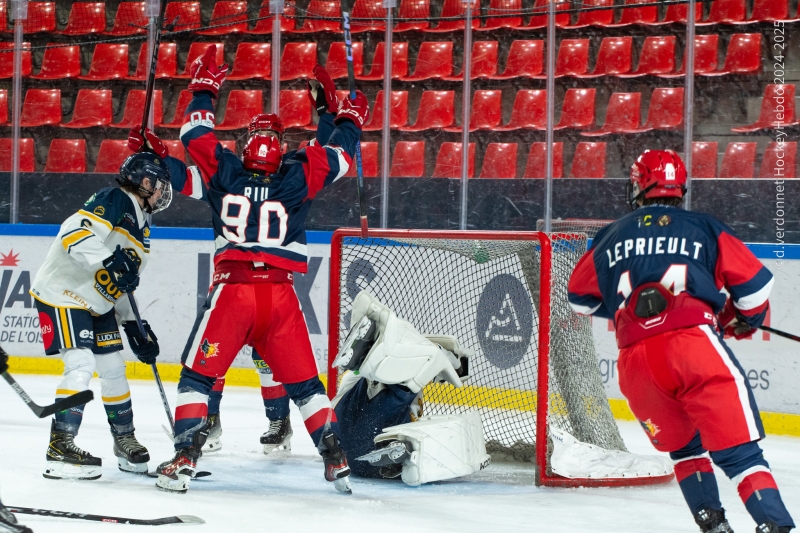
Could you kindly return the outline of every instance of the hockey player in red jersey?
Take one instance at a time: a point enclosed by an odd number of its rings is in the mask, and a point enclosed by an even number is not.
[[[742,368],[723,338],[750,338],[766,317],[773,276],[726,225],[706,214],[681,210],[687,171],[675,151],[647,151],[639,157],[631,168],[630,203],[635,211],[600,230],[572,274],[568,287],[570,304],[577,313],[613,319],[616,329],[620,389],[656,449],[669,453],[683,494],[702,532],[728,533],[732,531],[724,516],[711,460],[737,485],[740,497],[757,525],[756,533],[786,533],[795,527],[757,441],[765,437],[759,412]]]
[[[215,123],[213,100],[225,78],[228,65],[216,66],[214,45],[191,66],[192,80],[188,89],[195,94],[187,109],[180,139],[197,167],[186,167],[180,160],[165,157],[176,189],[194,198],[205,199],[211,207],[216,247],[213,287],[189,337],[184,353],[175,418],[175,457],[159,466],[157,486],[166,491],[186,492],[207,433],[207,400],[216,378],[223,377],[243,345],[248,344],[257,350],[299,409],[307,429],[324,460],[326,479],[345,492],[349,492],[349,466],[338,439],[336,416],[320,382],[308,332],[292,283],[294,272],[307,272],[306,242],[304,224],[311,202],[320,190],[343,176],[348,170],[369,111],[366,99],[359,91],[355,99],[339,102],[332,80],[322,67],[315,68],[316,80],[310,84],[309,93],[320,115],[316,138],[307,148],[281,155],[284,127],[277,115],[259,114],[250,121],[249,137],[241,157],[223,148],[212,131]],[[132,149],[140,148],[146,142],[166,156],[165,146],[150,131],[143,137],[133,130],[129,139]]]

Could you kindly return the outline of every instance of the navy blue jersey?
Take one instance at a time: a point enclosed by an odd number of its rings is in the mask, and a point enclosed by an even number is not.
[[[174,189],[194,198],[206,200],[211,206],[216,249],[215,264],[223,260],[235,260],[261,262],[280,268],[305,273],[307,269],[307,249],[304,223],[312,200],[321,189],[345,175],[351,164],[361,131],[349,120],[334,127],[332,115],[326,113],[320,119],[315,141],[305,148],[284,154],[279,171],[267,177],[245,169],[239,157],[219,143],[213,131],[215,120],[211,96],[205,92],[195,93],[185,115],[185,122],[181,130],[181,140],[196,166],[187,168],[181,161],[171,157],[166,158]]]
[[[753,327],[760,325],[766,314],[773,276],[726,225],[709,215],[665,206],[645,206],[627,215],[600,230],[594,239],[591,247],[577,264],[569,283],[569,301],[575,312],[613,319],[617,311],[624,308],[632,292],[644,283],[659,282],[675,295],[685,292],[706,303],[717,313],[722,310],[727,296],[719,290],[725,288],[730,294],[734,305]]]

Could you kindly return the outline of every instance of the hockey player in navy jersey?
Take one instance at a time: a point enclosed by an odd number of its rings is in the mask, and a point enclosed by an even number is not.
[[[766,317],[773,276],[725,224],[708,215],[681,210],[687,171],[675,151],[645,151],[631,167],[630,201],[634,211],[600,230],[572,274],[568,287],[570,304],[576,312],[614,320],[619,351],[619,387],[655,448],[670,453],[680,488],[702,532],[724,533],[733,531],[725,519],[711,460],[737,485],[740,497],[757,525],[756,533],[786,533],[795,527],[757,441],[765,437],[760,415],[743,370],[723,338],[750,338]]]
[[[175,418],[175,457],[159,466],[157,486],[165,491],[186,492],[206,437],[208,397],[216,379],[225,375],[238,351],[246,344],[254,347],[298,406],[307,429],[324,460],[325,478],[343,492],[349,492],[349,467],[337,435],[337,420],[318,374],[307,328],[292,284],[294,272],[307,272],[307,251],[304,224],[311,202],[320,190],[343,176],[348,170],[369,111],[366,99],[359,91],[355,99],[339,102],[332,80],[323,67],[315,67],[316,80],[310,84],[309,94],[320,115],[316,139],[305,149],[281,154],[284,127],[277,115],[261,114],[251,119],[247,143],[240,157],[222,147],[214,134],[214,103],[228,67],[214,64],[215,45],[191,65],[192,80],[188,89],[195,94],[187,109],[180,139],[197,167],[188,167],[177,159],[166,157],[176,189],[192,197],[206,200],[211,207],[216,249],[213,287],[189,337],[184,353]],[[134,150],[148,143],[159,153],[167,155],[166,147],[149,130],[144,137],[132,130],[129,142]]]

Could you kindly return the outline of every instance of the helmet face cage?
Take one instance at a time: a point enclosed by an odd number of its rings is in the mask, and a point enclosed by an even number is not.
[[[156,181],[154,191],[161,191],[161,195],[154,205],[151,205],[148,198],[146,203],[150,208],[148,212],[152,214],[162,211],[168,208],[171,203],[173,196],[171,181],[159,178]]]

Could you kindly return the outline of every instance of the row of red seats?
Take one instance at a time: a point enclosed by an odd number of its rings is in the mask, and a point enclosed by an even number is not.
[[[593,71],[589,72],[590,39],[564,39],[558,51],[555,70],[556,77],[589,78],[607,76],[630,78],[648,75],[669,78],[685,76],[685,66],[677,69],[675,36],[650,36],[644,40],[637,69],[632,69],[633,36],[603,38]],[[143,45],[140,50],[135,73],[129,76],[128,43],[100,43],[95,46],[88,74],[81,75],[80,46],[53,46],[45,50],[39,74],[32,74],[31,51],[23,51],[22,76],[45,80],[71,78],[98,81],[124,79],[140,81],[146,79],[148,55]],[[498,72],[499,58],[499,41],[476,41],[473,45],[471,65],[471,79],[504,80],[518,78],[544,79],[544,42],[540,40],[519,40],[511,42],[504,72]],[[695,74],[707,76],[718,76],[728,74],[758,74],[761,70],[761,34],[732,34],[723,66],[718,65],[719,34],[695,36]],[[408,42],[395,42],[392,51],[393,79],[412,82],[435,79],[461,82],[463,74],[453,73],[453,42],[423,42],[420,47],[414,73],[409,75]],[[271,79],[271,44],[244,42],[238,45],[228,80]],[[178,73],[177,43],[161,43],[156,74],[158,78],[189,79],[188,67],[212,44],[216,44],[218,61],[224,62],[224,43],[191,43],[183,72]],[[286,43],[282,52],[281,67],[281,80],[312,78],[317,59],[317,43]],[[384,42],[377,43],[370,72],[363,72],[363,42],[353,42],[353,58],[356,78],[360,80],[382,80],[384,67]],[[329,48],[326,65],[334,80],[348,76],[344,42],[333,42]],[[0,52],[0,79],[13,77],[13,55]],[[13,49],[13,43],[0,43],[0,51]]]
[[[105,2],[73,2],[66,28],[57,31],[55,2],[29,2],[28,16],[24,23],[24,33],[58,33],[68,35],[104,34],[122,36],[144,33],[147,22],[144,2],[120,2],[111,29],[107,30]],[[177,30],[191,30],[200,35],[222,35],[234,33],[267,34],[272,32],[272,18],[269,12],[269,0],[264,0],[255,24],[250,28],[247,1],[216,1],[207,29],[202,29],[200,2],[169,2],[164,19],[171,21],[178,18]],[[654,2],[626,0],[626,7],[615,17],[614,0],[584,0],[585,9],[580,11],[572,23],[572,13],[557,14],[556,23],[560,28],[581,28],[589,26],[609,28],[637,25],[651,26],[687,22],[687,8],[685,4],[668,4],[663,20],[659,18],[659,6]],[[732,24],[747,24],[775,21],[797,21],[789,18],[789,0],[754,0],[751,16],[747,18],[746,0],[713,0],[708,19],[702,20],[702,3],[696,5],[695,20],[697,25]],[[397,15],[400,19],[418,19],[397,23],[394,32],[419,31],[436,33],[460,31],[464,29],[465,3],[461,0],[445,0],[441,14],[442,20],[433,26],[430,14],[430,0],[401,0]],[[311,0],[302,27],[297,25],[294,6],[288,6],[281,22],[282,31],[298,33],[341,32],[341,7],[338,0]],[[525,25],[522,16],[492,16],[522,12],[522,0],[490,0],[485,25],[477,17],[473,22],[473,28],[478,31],[505,29],[518,30],[537,30],[546,27],[546,15],[533,15]],[[374,19],[370,21],[354,21],[351,27],[352,32],[384,31],[385,25],[381,20],[386,12],[382,0],[355,0],[352,16],[357,19]],[[6,2],[0,2],[0,31],[10,32]],[[536,0],[534,10],[540,13],[546,11],[549,0]],[[566,11],[572,9],[570,1],[557,2],[557,10]],[[472,7],[480,8],[477,0]]]
[[[717,172],[718,142],[694,142],[693,146],[692,177],[700,179],[713,178],[796,178],[797,142],[770,143],[765,150],[758,175],[756,171],[757,142],[730,142],[722,159],[721,170]],[[529,151],[523,173],[517,173],[518,143],[490,143],[485,151],[480,178],[545,178],[545,143],[533,143]],[[44,172],[67,173],[87,171],[86,141],[82,139],[54,139],[50,145]],[[571,166],[570,178],[608,178],[606,171],[606,143],[598,142],[577,143]],[[389,174],[392,177],[425,177],[425,141],[401,141],[396,144]],[[102,140],[93,172],[116,173],[124,159],[131,154],[126,140]],[[460,178],[462,143],[445,142],[441,144],[431,178]],[[380,171],[377,142],[365,142],[361,145],[364,177],[379,177]],[[34,172],[33,138],[21,139],[20,157],[21,172]],[[0,139],[0,171],[10,171],[11,139]],[[554,143],[554,178],[564,178],[563,143]],[[184,160],[184,149],[180,141],[165,141],[174,157]],[[468,158],[468,177],[475,177],[475,144],[470,142]],[[221,141],[224,147],[236,151],[235,141]],[[354,166],[347,175],[355,176]]]
[[[651,94],[646,121],[641,124],[641,93],[612,93],[607,104],[605,125],[596,130],[596,89],[568,89],[565,94],[559,120],[554,129],[594,130],[580,132],[586,136],[641,133],[654,130],[673,130],[683,127],[684,88],[655,88]],[[112,90],[78,90],[71,122],[62,123],[60,89],[29,89],[25,96],[20,124],[24,127],[55,125],[71,128],[103,127],[128,128],[140,123],[144,105],[144,90],[129,90],[122,121],[113,124]],[[502,90],[476,90],[473,96],[469,129],[475,131],[545,130],[546,124],[546,90],[517,90],[508,124],[502,124]],[[390,128],[408,133],[439,129],[458,133],[462,128],[455,123],[455,91],[423,91],[415,123],[409,124],[408,91],[391,91]],[[753,124],[732,128],[733,132],[742,133],[775,128],[778,116],[782,127],[800,124],[795,113],[795,86],[770,84],[766,88],[758,120]],[[226,104],[224,120],[215,127],[219,130],[235,130],[245,128],[253,115],[263,112],[263,95],[261,90],[231,90]],[[315,129],[305,90],[281,90],[279,97],[280,113],[287,128]],[[162,92],[157,89],[154,93],[154,122],[158,127],[181,128],[186,108],[191,100],[191,92],[180,92],[172,122],[163,122]],[[383,127],[383,91],[378,91],[370,120],[364,127],[364,131],[380,131]],[[7,92],[3,89],[0,93],[0,125],[8,124]]]

